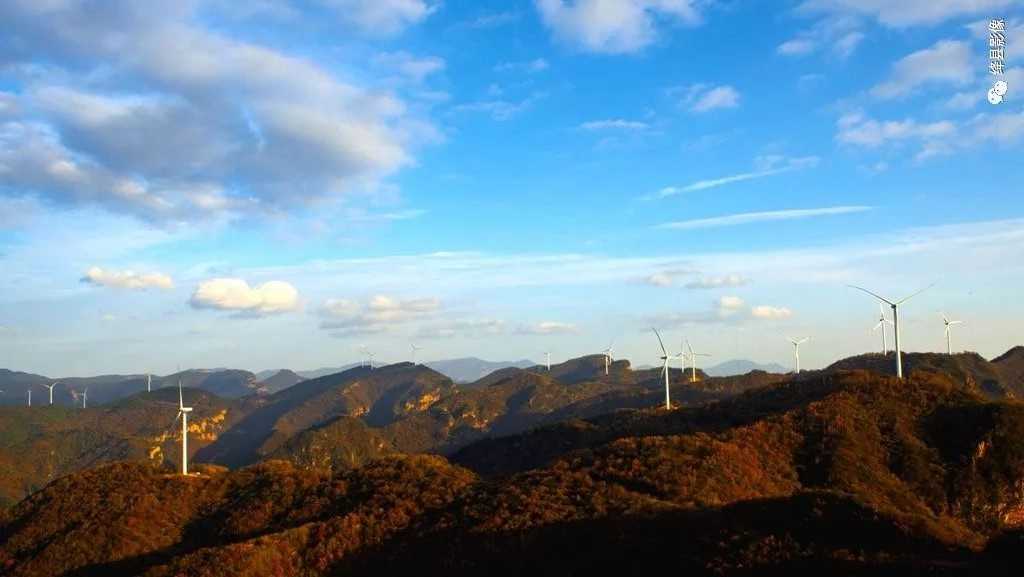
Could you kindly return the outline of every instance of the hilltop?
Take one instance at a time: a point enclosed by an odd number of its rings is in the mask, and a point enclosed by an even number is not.
[[[438,456],[385,456],[356,469],[330,473],[272,461],[230,472],[217,468],[187,479],[144,465],[113,464],[60,479],[13,508],[0,524],[0,565],[13,577],[98,574],[217,575],[543,574],[548,575],[666,570],[693,574],[1010,575],[1024,535],[1024,494],[1017,485],[1024,476],[1024,404],[989,400],[976,389],[940,373],[916,371],[906,382],[856,369],[792,379],[697,408],[628,410],[505,438],[507,451],[525,455],[546,447],[546,456],[496,472],[490,464],[463,458],[457,466]],[[461,455],[503,454],[472,446]]]
[[[180,423],[174,424],[178,402],[177,390],[168,388],[136,395],[107,406],[83,409],[59,406],[33,407],[0,407],[0,508],[8,506],[64,475],[113,461],[139,461],[176,467],[180,460]],[[190,435],[189,450],[193,454],[230,426],[245,410],[244,405],[217,397],[204,391],[184,389],[185,402],[195,408],[189,423]]]

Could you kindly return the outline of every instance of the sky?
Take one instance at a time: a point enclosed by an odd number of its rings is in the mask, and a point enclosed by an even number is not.
[[[365,345],[381,363],[407,360],[414,342],[421,360],[476,356],[493,360],[559,360],[612,349],[637,365],[656,364],[660,351],[650,328],[658,327],[674,354],[687,338],[708,365],[735,358],[792,365],[791,337],[811,337],[800,351],[803,368],[822,367],[841,357],[881,349],[877,303],[849,283],[898,299],[935,282],[901,311],[904,350],[944,351],[942,313],[957,321],[953,347],[992,357],[1023,341],[1021,287],[1024,277],[1024,2],[904,0],[524,0],[520,1],[416,0],[185,0],[178,2],[6,0],[0,8],[0,302],[0,366],[52,376],[175,371],[176,367],[309,368],[354,363]],[[988,20],[1005,19],[1005,100],[992,105]]]

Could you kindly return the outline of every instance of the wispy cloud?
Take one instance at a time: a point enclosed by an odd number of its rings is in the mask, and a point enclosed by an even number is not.
[[[730,85],[722,85],[714,86],[703,83],[697,83],[686,87],[679,86],[670,88],[668,92],[670,96],[680,96],[679,105],[693,113],[705,113],[713,110],[739,107],[740,100],[740,92]]]
[[[543,335],[570,334],[578,331],[576,325],[568,323],[553,321],[543,321],[532,325],[524,325],[519,327],[516,332],[525,335]]]
[[[503,62],[498,64],[493,68],[497,72],[518,72],[535,73],[547,70],[550,66],[547,60],[543,58],[537,58],[529,61],[513,62]]]
[[[743,286],[749,284],[750,280],[742,275],[736,274],[729,274],[721,276],[702,277],[685,285],[687,289],[708,289],[731,288]]]
[[[106,270],[95,266],[89,268],[80,280],[84,283],[99,286],[128,289],[146,289],[151,288],[170,289],[174,288],[173,280],[168,275],[161,273],[137,273],[131,270],[121,271]]]
[[[674,222],[658,225],[657,229],[688,230],[733,226],[763,222],[803,219],[865,212],[873,208],[868,206],[837,206],[824,208],[783,210],[734,214],[725,216]]]
[[[385,295],[376,295],[364,304],[352,300],[332,298],[325,300],[318,312],[321,319],[320,328],[331,331],[334,336],[347,336],[378,333],[386,331],[393,327],[426,317],[438,311],[442,307],[438,298],[423,298],[404,300]]]
[[[452,110],[457,113],[484,113],[489,114],[495,121],[507,121],[533,106],[534,104],[545,97],[545,93],[536,92],[517,102],[500,99],[471,102],[462,104],[455,106]]]
[[[704,190],[744,181],[752,180],[817,166],[820,161],[819,157],[813,156],[790,158],[779,156],[765,156],[756,158],[754,163],[757,170],[713,179],[702,180],[680,187],[671,186],[663,188],[653,195],[645,197],[645,199],[659,199],[686,193]]]
[[[619,130],[630,131],[641,131],[650,128],[647,123],[622,119],[609,119],[605,120],[589,121],[581,124],[579,128],[583,130],[592,131]]]
[[[923,85],[943,83],[963,86],[969,83],[974,77],[975,62],[972,56],[973,49],[964,41],[942,40],[929,48],[917,51],[901,59],[894,64],[889,79],[871,89],[872,96],[881,99],[891,99],[908,95]]]

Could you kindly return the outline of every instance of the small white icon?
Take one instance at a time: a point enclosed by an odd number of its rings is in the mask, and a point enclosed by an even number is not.
[[[988,101],[994,105],[999,104],[1003,101],[1003,97],[996,92],[994,87],[988,91]]]
[[[1003,80],[999,80],[994,83],[992,90],[1000,96],[1004,96],[1007,92],[1008,88],[1007,82]]]

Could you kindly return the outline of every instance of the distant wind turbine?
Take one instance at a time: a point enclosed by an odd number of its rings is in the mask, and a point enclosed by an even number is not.
[[[546,361],[546,368],[547,372],[550,372],[550,352],[544,352],[545,357]]]
[[[902,380],[903,376],[902,365],[902,357],[900,345],[899,314],[899,306],[932,287],[936,283],[932,283],[926,287],[915,292],[901,300],[891,301],[877,294],[862,287],[851,285],[847,285],[851,288],[854,288],[870,295],[889,305],[893,313],[894,341],[894,345],[896,356],[897,377]]]
[[[374,365],[374,360],[375,354],[371,351],[367,350],[368,359],[369,365],[369,369],[373,371]]]
[[[412,364],[416,365],[417,363],[416,357],[417,355],[417,351],[422,350],[422,347],[418,347],[418,346],[414,344],[410,344],[411,353],[412,359]]]
[[[664,379],[665,387],[665,410],[671,410],[670,397],[670,388],[669,361],[675,357],[669,354],[666,349],[660,335],[656,329],[652,328],[658,340],[662,353],[661,359],[663,363],[662,371],[662,375]]]
[[[40,385],[42,386],[49,389],[49,405],[53,405],[53,390],[56,385],[60,383],[59,382],[55,382],[49,385],[43,384]]]
[[[28,406],[31,407],[32,405],[32,390],[30,387],[28,390],[27,388],[28,402]]]
[[[361,368],[366,366],[367,351],[367,347],[364,345],[360,345],[357,350],[359,351],[360,355],[360,366]]]
[[[685,339],[681,339],[680,344],[680,352],[678,355],[680,362],[680,369],[682,377],[685,379],[685,374],[686,362],[688,355],[686,349]]]
[[[151,374],[147,374],[147,391],[148,393],[151,392]]]
[[[794,346],[795,364],[795,373],[798,374],[800,373],[800,360],[799,351],[800,345],[808,341],[810,337],[805,337],[800,339],[788,338],[786,339]]]
[[[887,344],[885,326],[886,324],[893,325],[892,321],[885,318],[884,313],[884,305],[879,301],[880,316],[878,322],[873,329],[876,331],[881,329],[882,349],[882,354],[886,355],[888,351]]]
[[[942,317],[944,322],[945,328],[945,334],[947,346],[947,354],[952,355],[951,340],[951,327],[958,324],[963,324],[963,321],[953,320],[949,320],[943,312]]]
[[[82,407],[83,409],[87,408],[87,394],[88,388],[86,387],[83,392],[82,401]]]
[[[691,362],[691,383],[695,383],[697,381],[696,377],[697,361],[698,356],[710,357],[712,355],[705,353],[696,353],[690,344],[688,340],[686,340],[686,344]]]
[[[605,373],[606,377],[609,373],[609,368],[611,363],[613,359],[613,351],[614,339],[609,345],[603,352],[604,359]]]
[[[192,407],[185,407],[183,403],[183,395],[180,378],[178,382],[179,394],[179,411],[178,416],[182,421],[182,475],[188,475],[188,460],[187,437],[188,432],[187,417],[188,413],[192,411]]]

